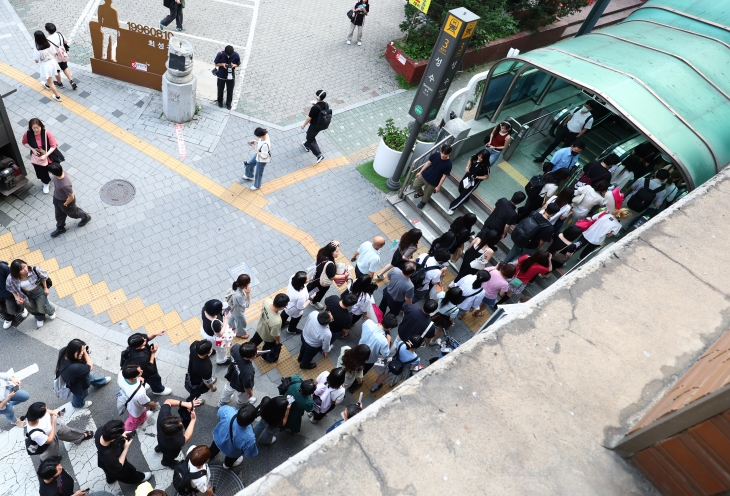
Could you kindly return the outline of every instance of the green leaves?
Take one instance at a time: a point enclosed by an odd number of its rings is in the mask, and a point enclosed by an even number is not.
[[[392,118],[387,119],[385,128],[379,128],[378,132],[378,136],[382,138],[386,145],[391,149],[395,151],[403,151],[406,142],[409,135],[409,131],[408,128],[400,128],[396,127]]]

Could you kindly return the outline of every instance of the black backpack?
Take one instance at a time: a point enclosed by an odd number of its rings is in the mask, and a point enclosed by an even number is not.
[[[514,244],[522,249],[531,241],[532,241],[542,227],[550,223],[538,212],[532,212],[530,215],[517,224],[512,233],[511,238]]]
[[[127,362],[131,361],[131,350],[128,346],[126,349],[121,352],[120,364],[120,368],[123,368]]]
[[[281,382],[277,387],[278,391],[280,395],[284,396],[292,383],[292,377],[282,377]]]
[[[31,430],[26,433],[25,445],[27,453],[32,456],[39,455],[45,452],[50,445],[51,444],[47,444],[39,445],[35,441],[29,437],[34,432],[45,432],[41,429],[37,428]]]
[[[324,130],[328,128],[331,122],[332,118],[332,111],[329,107],[327,103],[323,102],[319,102],[325,106],[323,107],[320,106],[320,112],[317,118],[316,126],[319,131]],[[319,105],[319,103],[315,105]]]
[[[526,186],[525,184],[525,190],[528,197],[540,195],[539,194],[546,183],[543,175],[534,175],[530,180]]]
[[[388,364],[388,368],[389,372],[395,375],[401,374],[405,366],[414,362],[419,359],[417,357],[409,361],[403,362],[400,360],[399,355],[400,350],[404,343],[400,343],[396,351],[395,355]]]
[[[180,496],[192,495],[196,493],[191,484],[191,481],[207,475],[207,470],[202,470],[195,472],[190,472],[188,464],[188,456],[185,460],[178,462],[174,469],[172,485]]]
[[[417,264],[417,268],[415,272],[411,276],[411,281],[413,285],[416,290],[420,289],[423,285],[426,277],[426,265],[427,261],[430,257],[430,255],[427,255],[422,262]]]
[[[649,189],[651,177],[647,177],[642,188],[637,191],[627,202],[627,207],[636,212],[642,212],[647,209],[656,198],[656,194],[664,188],[664,184],[654,189]]]

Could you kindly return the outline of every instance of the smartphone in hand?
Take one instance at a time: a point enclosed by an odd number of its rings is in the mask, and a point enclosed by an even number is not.
[[[126,435],[126,439],[129,440],[133,439],[137,435],[137,431],[135,430]]]
[[[66,409],[64,408],[58,412],[58,416],[61,417],[63,417],[65,415],[66,411]]]
[[[288,400],[289,404],[293,404],[295,402],[295,398],[293,396],[289,396],[288,398],[287,396],[287,402]]]

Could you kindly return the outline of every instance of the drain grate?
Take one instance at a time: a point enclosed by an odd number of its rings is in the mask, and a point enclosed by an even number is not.
[[[119,206],[129,203],[134,197],[136,193],[135,187],[129,181],[117,179],[119,180],[113,180],[102,186],[100,193],[101,200],[110,205]]]
[[[240,491],[244,489],[244,485],[241,479],[233,471],[224,469],[221,465],[209,465],[209,484],[215,487],[215,496],[234,496]]]

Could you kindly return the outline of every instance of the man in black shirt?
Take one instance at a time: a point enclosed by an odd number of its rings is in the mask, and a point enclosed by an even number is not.
[[[538,228],[534,235],[533,235],[520,246],[515,243],[502,262],[506,263],[510,263],[515,260],[524,253],[533,254],[544,243],[550,243],[554,232],[553,226],[548,219],[558,213],[561,207],[555,202],[551,202],[545,209],[544,213],[532,212],[526,219],[522,220],[516,229],[518,229],[520,224],[525,223],[537,223]],[[515,235],[513,231],[513,240]]]
[[[85,496],[90,491],[86,490],[73,491],[74,485],[74,480],[63,468],[61,464],[61,456],[53,456],[42,461],[37,471],[40,486],[39,491],[40,496]]]
[[[398,334],[400,341],[407,341],[413,335],[422,335],[431,322],[430,314],[436,311],[438,304],[436,300],[427,299],[422,308],[412,305],[404,305],[403,309],[404,313],[403,319],[398,327]],[[428,333],[433,337],[435,330],[433,325]]]
[[[157,337],[164,334],[164,329],[150,334],[134,333],[128,339],[128,348],[122,354],[121,366],[129,362],[133,362],[141,367],[143,372],[142,376],[155,395],[170,395],[173,391],[163,385],[161,377],[158,372],[156,364],[156,354],[159,349],[158,345],[148,343]]]
[[[356,304],[358,300],[358,296],[350,293],[341,296],[333,295],[325,299],[325,310],[331,313],[332,317],[329,327],[332,334],[331,343],[340,337],[345,338],[349,335],[349,330],[352,323],[352,316],[349,309]]]
[[[594,160],[584,166],[579,181],[585,184],[596,184],[603,180],[610,182],[611,176],[610,168],[619,163],[620,159],[616,154],[612,153],[605,157],[602,161]]]
[[[112,484],[116,481],[127,484],[137,485],[152,478],[151,472],[140,472],[126,459],[133,439],[130,435],[125,433],[124,424],[121,420],[109,420],[102,428],[98,429],[95,435],[95,443],[97,450],[97,465],[105,472],[107,484]]]
[[[203,394],[209,391],[216,391],[215,383],[218,379],[212,375],[212,363],[209,357],[212,349],[212,343],[207,340],[198,340],[191,344],[190,349],[188,371],[185,380],[185,389],[190,393],[185,401],[189,402]],[[200,404],[204,404],[205,400],[200,398]]]
[[[318,145],[316,139],[316,137],[320,130],[319,116],[322,111],[330,110],[328,104],[323,101],[326,97],[326,92],[323,90],[317,90],[316,93],[317,100],[312,106],[307,117],[301,127],[303,130],[308,123],[309,127],[306,133],[306,141],[301,144],[307,152],[311,151],[317,158],[317,163],[321,162],[324,158]]]
[[[229,402],[235,393],[237,405],[245,405],[244,396],[245,394],[249,403],[253,404],[257,401],[253,394],[255,371],[251,360],[257,356],[257,348],[255,344],[248,342],[247,343],[234,345],[231,349],[231,353],[232,361],[225,376],[228,382],[224,388],[221,398],[218,403],[218,408]]]
[[[193,433],[196,421],[195,407],[201,404],[199,400],[194,400],[191,402],[185,402],[173,399],[167,399],[161,408],[159,414],[157,421],[157,440],[158,444],[155,448],[155,452],[163,454],[161,465],[174,469],[178,462],[176,459],[185,443],[189,441]],[[174,406],[186,408],[190,411],[190,422],[185,430],[181,416],[172,414],[171,407]]]
[[[511,226],[515,223],[517,216],[517,205],[523,202],[527,196],[522,192],[515,192],[512,196],[511,200],[504,198],[499,199],[496,203],[494,209],[485,222],[483,228],[478,237],[483,239],[484,233],[489,230],[493,230],[500,234],[500,239],[503,239]]]

